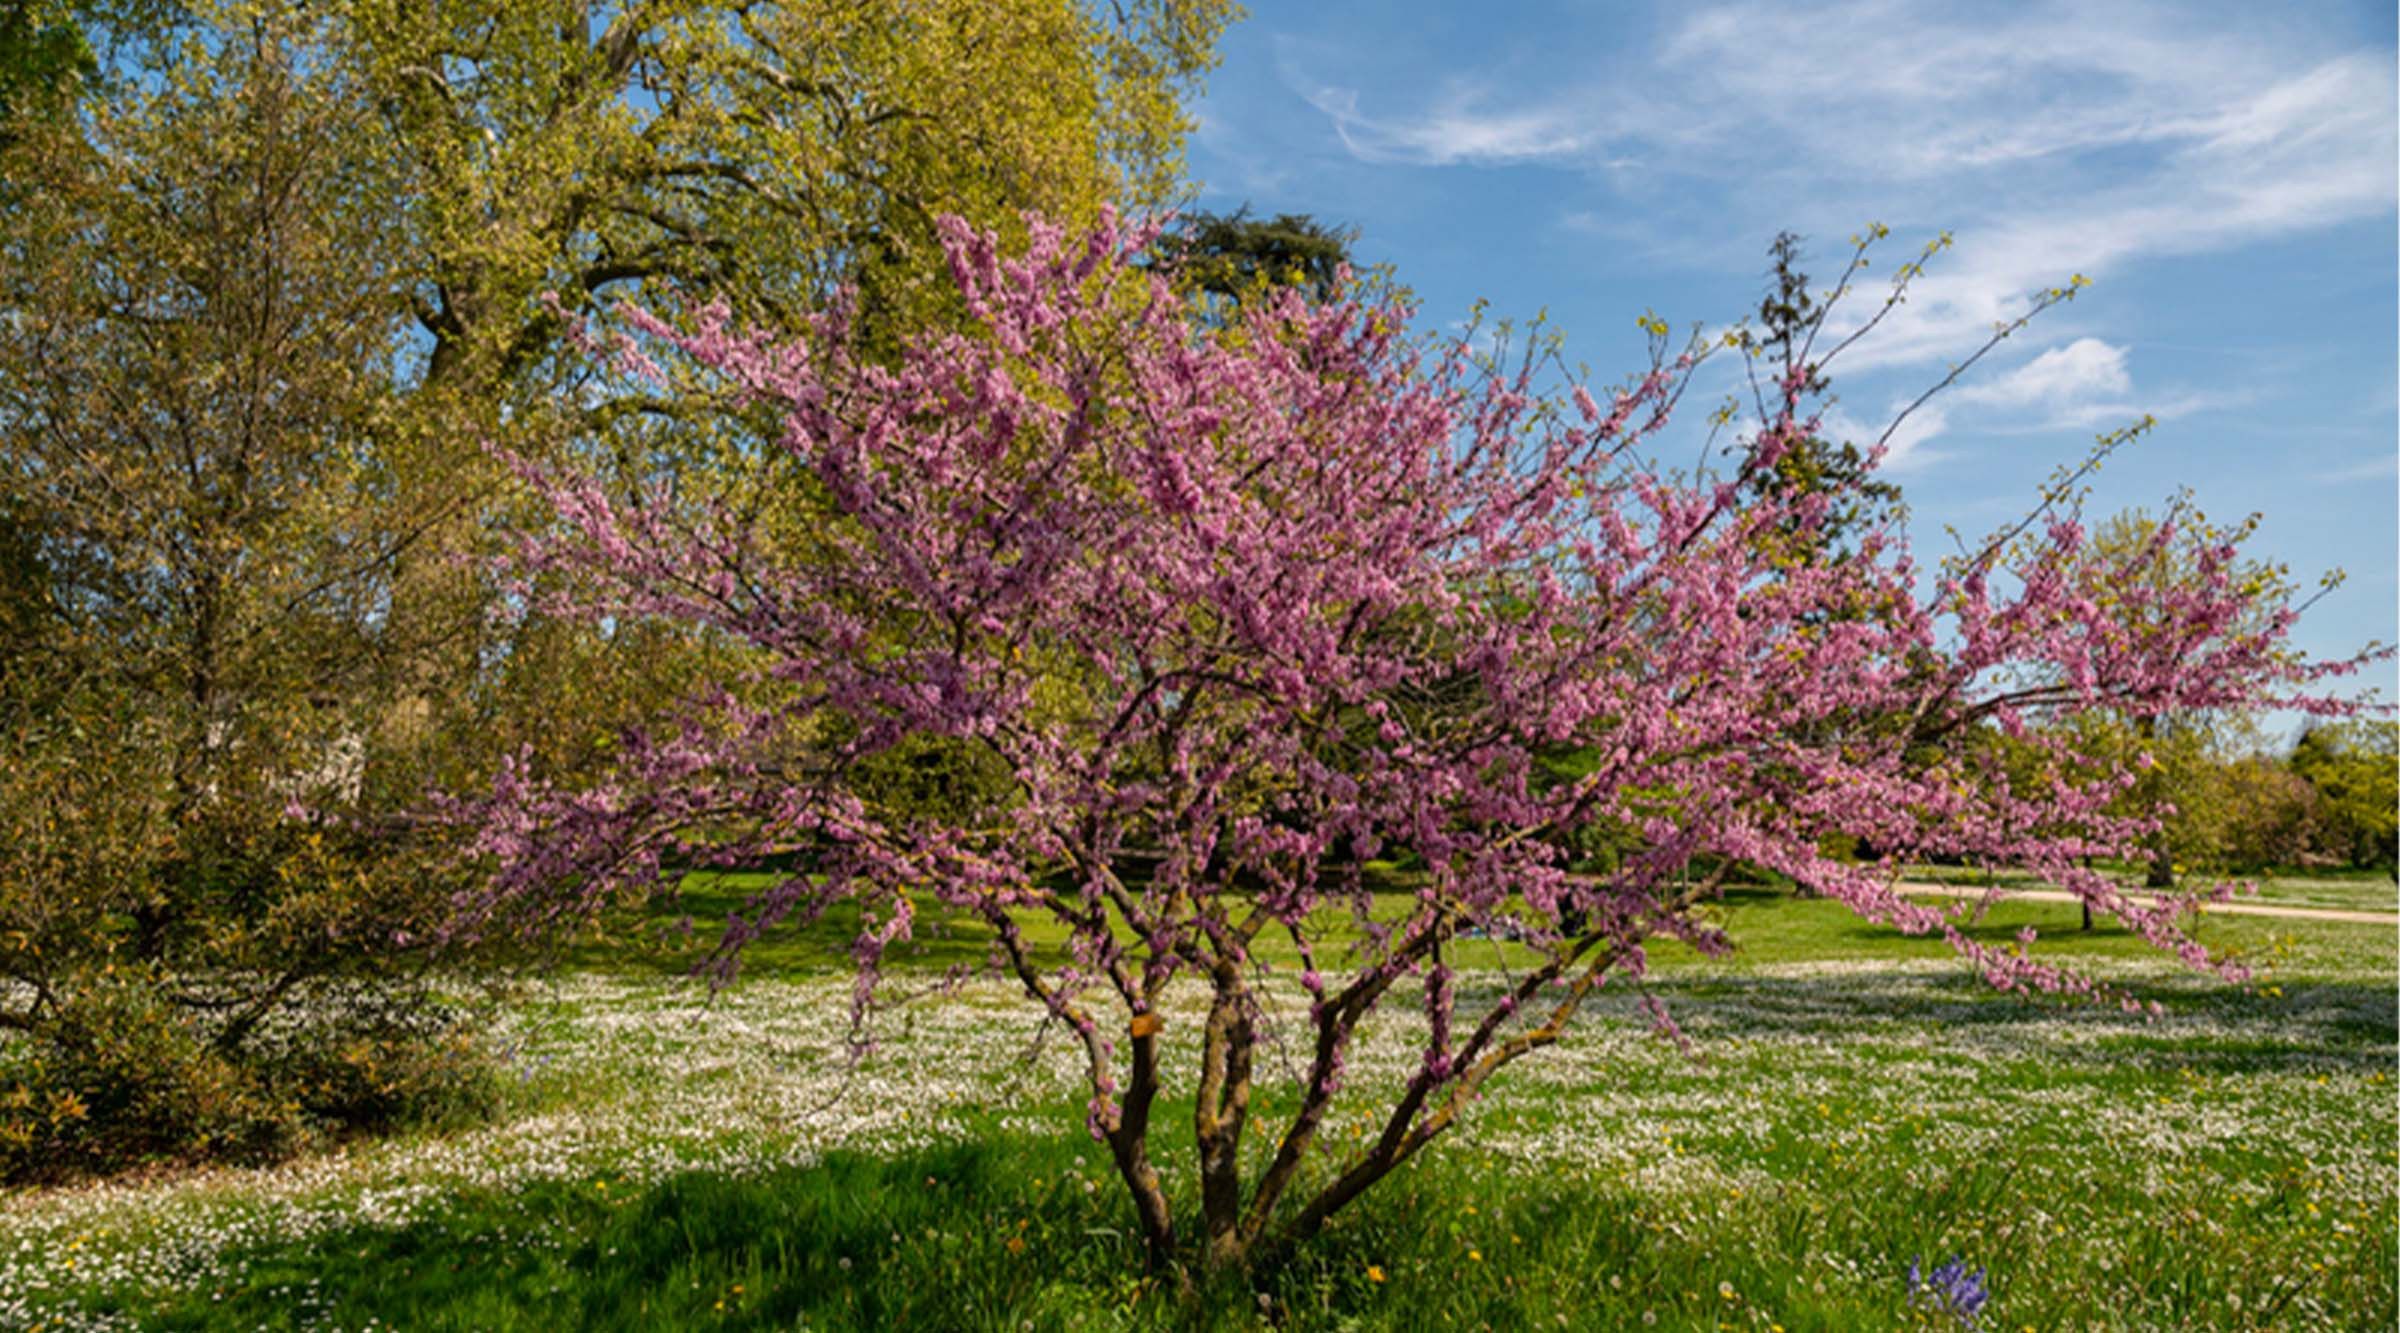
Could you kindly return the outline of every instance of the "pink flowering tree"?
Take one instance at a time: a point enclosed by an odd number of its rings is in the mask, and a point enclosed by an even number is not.
[[[525,539],[520,571],[571,569],[585,615],[662,618],[747,646],[756,670],[622,746],[613,772],[574,780],[512,767],[490,794],[454,805],[494,867],[457,929],[539,928],[582,919],[618,891],[779,855],[799,864],[729,922],[716,956],[724,971],[759,933],[857,903],[858,1011],[868,1013],[881,959],[931,899],[988,924],[996,963],[1081,1044],[1090,1131],[1112,1154],[1154,1262],[1230,1266],[1305,1236],[1449,1128],[1497,1072],[1552,1043],[1605,982],[1640,976],[1651,937],[1727,946],[1692,910],[1734,864],[1778,871],[1876,922],[1945,939],[1998,987],[2098,995],[2099,987],[2020,948],[1993,948],[1892,887],[1904,860],[1955,855],[2028,866],[2192,964],[2239,978],[2176,926],[2182,901],[2129,897],[2085,860],[2133,851],[2156,822],[2120,813],[2129,769],[2075,753],[2059,720],[2080,711],[2277,706],[2339,712],[2316,683],[2351,664],[2304,666],[2283,648],[2289,615],[2252,616],[2225,545],[2174,588],[2112,586],[2112,616],[2063,485],[1982,550],[1922,572],[1891,529],[1865,532],[1841,560],[1777,559],[1845,496],[1745,484],[1814,430],[1815,326],[1768,373],[1767,413],[1716,475],[1678,478],[1647,461],[1693,371],[1738,339],[1674,348],[1655,325],[1651,364],[1619,391],[1542,394],[1542,359],[1491,363],[1405,336],[1406,310],[1281,296],[1210,332],[1136,259],[1151,234],[1108,221],[1084,236],[1040,227],[1020,258],[958,223],[943,234],[970,326],[872,360],[837,309],[804,342],[770,342],[703,316],[692,330],[635,312],[615,355],[631,373],[702,373],[783,424],[775,443],[822,516],[803,533],[767,535],[724,511],[526,465],[559,521]],[[1152,1155],[1168,994],[1205,997],[1193,1097],[1199,1236],[1186,1238]],[[1359,1144],[1324,1138],[1362,1022],[1386,1005],[1422,1011],[1422,1058]],[[862,775],[911,748],[967,756],[993,779],[946,803],[885,801]],[[1508,935],[1535,956],[1497,995],[1463,1001],[1452,967],[1464,932]],[[1403,854],[1424,868],[1404,911],[1378,910],[1362,865]],[[1310,1002],[1276,1035],[1264,996],[1280,957]],[[1603,874],[1577,874],[1568,848],[1600,829],[1632,849]],[[1270,1035],[1297,1050],[1297,1085],[1255,1098]],[[1964,738],[1983,728],[2020,738],[2008,769]],[[1067,935],[1063,955],[1028,941],[1036,920]],[[1837,836],[1872,850],[1865,862],[1822,851]]]

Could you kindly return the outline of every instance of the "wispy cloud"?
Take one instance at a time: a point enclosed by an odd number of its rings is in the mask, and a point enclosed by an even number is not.
[[[1444,167],[1545,165],[1581,173],[1640,164],[1698,200],[1659,229],[1698,259],[1787,225],[1837,234],[1873,217],[1916,230],[1954,229],[1958,245],[1914,285],[1909,302],[1849,358],[1852,371],[1953,360],[2024,309],[2029,295],[2080,271],[2098,276],[2149,256],[2206,253],[2392,211],[2396,188],[2393,62],[2388,51],[2341,50],[2255,11],[2178,12],[2145,5],[2038,4],[2004,12],[1981,4],[1945,10],[1906,0],[1826,5],[1731,3],[1669,20],[1658,36],[1577,68],[1573,77],[1533,78],[1457,69],[1407,95],[1377,95],[1289,58],[1284,81],[1329,120],[1349,153],[1363,162]],[[2104,370],[2097,361],[2049,363],[2039,374]]]
[[[1362,112],[1356,90],[1332,84],[1300,89],[1305,99],[1331,119],[1346,149],[1365,162],[1433,165],[1500,164],[1529,161],[1575,161],[1583,165],[1600,165],[1590,160],[1598,138],[1577,125],[1584,120],[1572,106],[1554,105],[1510,109],[1492,106],[1481,92],[1454,89],[1440,101],[1397,120],[1379,120]]]
[[[1499,105],[1489,87],[1454,82],[1438,101],[1400,118],[1380,119],[1362,111],[1357,90],[1330,83],[1299,88],[1302,97],[1331,120],[1346,150],[1362,161],[1381,164],[1498,166],[1525,163],[1570,163],[1582,169],[1620,169],[1641,166],[1637,135],[1615,137],[1606,125],[1572,104]]]
[[[2125,365],[2126,349],[2091,336],[2045,351],[1996,380],[1958,390],[1958,400],[2016,407],[2080,403],[2101,395],[2123,395],[2132,385]]]
[[[1820,422],[1821,433],[1831,439],[1869,449],[1890,430],[1881,467],[1884,472],[1901,475],[1920,472],[1950,456],[1950,451],[1930,449],[1926,446],[1949,431],[1950,422],[1948,409],[1937,403],[1928,404],[1903,418],[1899,415],[1909,404],[1905,401],[1895,401],[1883,417],[1869,423],[1838,407],[1825,413]]]
[[[2338,484],[2391,479],[2400,476],[2400,456],[2389,452],[2361,460],[2351,465],[2318,473],[2315,479],[2324,484]]]

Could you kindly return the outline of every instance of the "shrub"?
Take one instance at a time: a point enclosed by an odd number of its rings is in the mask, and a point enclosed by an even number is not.
[[[264,1163],[341,1134],[451,1123],[486,1113],[496,1103],[498,1080],[462,1016],[425,1003],[378,996],[362,1008],[353,997],[310,997],[253,1039],[227,1043],[228,1023],[177,1002],[172,979],[135,968],[67,978],[72,999],[33,1032],[15,1034],[0,1046],[0,1183],[38,1183],[154,1165],[210,1161]]]

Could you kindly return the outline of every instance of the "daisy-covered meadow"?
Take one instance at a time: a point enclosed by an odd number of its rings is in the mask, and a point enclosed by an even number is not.
[[[1998,995],[1924,941],[1857,941],[1838,906],[1762,892],[1738,894],[1720,910],[1763,950],[1716,961],[1667,956],[1651,985],[1689,1045],[1659,1033],[1637,994],[1616,995],[1563,1045],[1496,1084],[1460,1132],[1255,1290],[1207,1303],[1218,1327],[2344,1329],[2387,1326],[2395,1315],[2394,956],[2388,927],[2225,918],[2202,927],[2213,947],[2244,949],[2273,971],[2248,991],[2179,972],[2110,929],[2078,937],[2061,905],[2002,904],[1977,928],[2001,933],[2039,922],[2051,948],[2164,1007],[2157,1019]],[[947,983],[938,948],[895,989],[911,996],[878,1014],[872,1051],[853,1054],[846,978],[797,946],[711,998],[648,949],[590,951],[507,991],[487,1038],[511,1088],[503,1114],[468,1130],[356,1145],[266,1169],[211,1171],[10,1195],[0,1207],[0,1325],[23,1328],[804,1327],[1174,1327],[1192,1308],[1140,1275],[1122,1193],[1083,1127],[1074,1053],[997,978]],[[1395,1013],[1358,1053],[1345,1137],[1411,1068],[1423,1036]],[[1190,1070],[1203,999],[1195,990],[1167,1013],[1168,1070]],[[1494,995],[1510,973],[1511,950],[1493,942],[1463,984]],[[1188,1146],[1162,1166],[1171,1179],[1192,1171]]]

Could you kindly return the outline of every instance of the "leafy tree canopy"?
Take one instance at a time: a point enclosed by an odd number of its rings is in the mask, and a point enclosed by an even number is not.
[[[1296,288],[1317,301],[1332,298],[1340,273],[1350,266],[1356,231],[1329,226],[1308,215],[1280,214],[1271,219],[1254,218],[1246,205],[1230,213],[1188,213],[1158,239],[1156,263],[1184,287],[1232,308],[1275,288]]]

